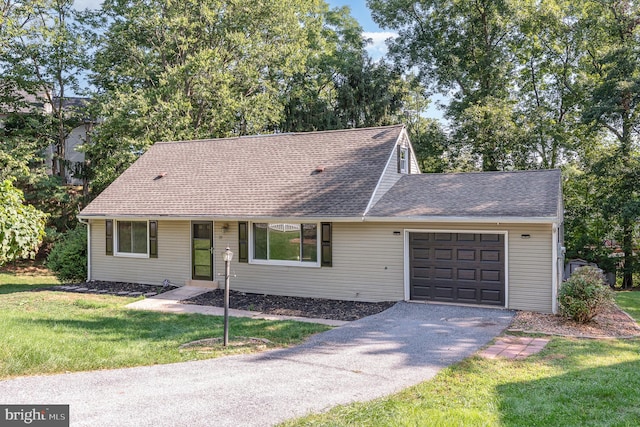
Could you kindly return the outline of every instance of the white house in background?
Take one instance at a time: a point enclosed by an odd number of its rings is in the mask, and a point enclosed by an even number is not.
[[[88,223],[89,279],[161,284],[166,279],[181,285],[219,286],[216,274],[223,270],[222,253],[227,246],[236,254],[232,263],[234,289],[245,292],[362,301],[426,301],[481,305],[547,312],[556,312],[556,294],[562,275],[562,241],[563,211],[560,170],[474,173],[421,174],[404,125],[372,128],[189,141],[156,143],[78,215]]]
[[[78,150],[79,146],[85,143],[90,126],[94,124],[93,122],[83,122],[73,128],[67,137],[65,143],[65,159],[68,163],[65,173],[67,183],[75,185],[80,185],[83,183],[82,179],[74,178],[73,173],[76,165],[84,163],[85,158],[84,153]],[[14,107],[4,105],[0,106],[0,124],[11,113],[15,113],[26,114],[39,111],[45,114],[52,114],[53,110],[52,105],[46,101],[46,96],[42,94],[38,96],[21,91],[17,91],[18,95],[25,105],[16,110]],[[89,100],[89,98],[75,97],[66,97],[63,102],[63,108],[67,111],[84,108]],[[46,148],[45,159],[48,173],[52,174],[52,162],[54,150],[53,145]],[[54,102],[58,102],[58,98],[53,98]]]

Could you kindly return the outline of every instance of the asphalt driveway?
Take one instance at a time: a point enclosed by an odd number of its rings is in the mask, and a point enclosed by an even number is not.
[[[335,405],[372,399],[389,394],[431,378],[441,369],[472,354],[507,327],[513,315],[512,311],[457,306],[399,303],[389,310],[315,336],[304,344],[293,348],[193,362],[114,370],[19,378],[0,382],[0,404],[70,404],[71,426],[269,426],[287,419],[325,410]]]

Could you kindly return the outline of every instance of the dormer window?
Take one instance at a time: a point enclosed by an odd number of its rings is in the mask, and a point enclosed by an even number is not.
[[[410,173],[409,172],[409,151],[408,147],[401,147],[400,145],[399,150],[399,173],[406,174]]]

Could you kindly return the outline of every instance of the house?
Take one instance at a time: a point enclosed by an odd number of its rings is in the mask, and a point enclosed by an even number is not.
[[[477,173],[421,174],[404,125],[320,132],[267,135],[206,140],[156,143],[78,215],[89,227],[89,279],[161,284],[165,279],[177,284],[218,286],[219,273],[224,272],[222,253],[227,246],[234,252],[232,288],[244,292],[363,301],[413,300],[473,304],[548,312],[556,312],[556,292],[562,276],[562,222],[561,176],[558,170]]]
[[[0,128],[10,114],[38,114],[51,115],[55,111],[49,99],[57,106],[65,111],[67,115],[76,114],[86,110],[90,99],[79,97],[66,97],[62,99],[52,96],[51,92],[42,91],[37,94],[31,94],[23,90],[13,90],[6,88],[6,102],[0,102]],[[83,185],[83,180],[74,175],[84,165],[85,157],[84,152],[79,150],[81,146],[88,141],[90,128],[96,124],[93,120],[85,119],[76,123],[65,138],[64,147],[59,148],[53,145],[48,146],[45,151],[45,163],[47,172],[50,176],[53,172],[53,160],[57,151],[64,153],[65,183],[73,185]]]

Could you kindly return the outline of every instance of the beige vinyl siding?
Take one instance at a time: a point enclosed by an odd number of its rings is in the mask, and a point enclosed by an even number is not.
[[[332,235],[333,267],[309,267],[265,265],[232,262],[231,289],[254,293],[350,300],[373,301],[395,301],[403,299],[402,237],[373,232],[366,234],[368,230],[373,231],[375,228],[356,223],[332,223]],[[234,253],[238,251],[237,232],[237,223],[229,223],[229,229],[225,234],[222,229],[223,223],[215,223],[216,248],[223,248],[228,244]],[[223,271],[224,266],[220,250],[215,252],[216,271]],[[393,263],[382,265],[390,253],[401,255],[389,258]]]
[[[160,285],[166,278],[176,285],[184,285],[189,278],[191,273],[190,260],[191,256],[190,239],[190,221],[158,221],[158,258],[135,258],[119,256],[105,256],[105,220],[91,220],[91,279],[96,280],[118,281]]]
[[[216,221],[214,228],[215,252],[215,272],[222,272],[224,267],[221,254],[227,244],[236,255],[232,263],[231,289],[255,293],[367,301],[396,301],[405,299],[404,274],[405,230],[458,231],[508,231],[508,278],[507,288],[508,308],[548,312],[552,311],[552,237],[551,224],[498,224],[424,223],[378,223],[368,222],[346,223],[333,222],[332,231],[333,267],[305,267],[249,264],[237,262],[238,244],[238,227],[235,221]],[[104,220],[91,220],[92,279],[97,280],[111,280],[158,284],[166,278],[177,284],[183,284],[191,278],[190,221],[158,221],[159,255],[157,259],[105,256]],[[530,238],[522,239],[521,234],[529,234]]]
[[[412,174],[416,174],[421,173],[417,158],[414,151],[412,149],[410,159],[410,166],[409,173]]]
[[[397,172],[397,161],[391,161],[388,165],[384,172],[373,197],[370,206],[374,206],[391,187],[400,179],[402,175]]]
[[[404,230],[439,230],[508,231],[508,308],[552,312],[552,300],[551,225],[436,224],[414,223],[333,223],[333,268],[294,267],[248,264],[233,262],[231,288],[247,292],[367,301],[401,300],[405,298],[404,289]],[[218,249],[230,244],[232,251],[237,252],[237,223],[230,223],[230,228],[224,234],[220,224],[216,223],[215,231]],[[216,271],[222,271],[222,260],[218,250],[216,256]],[[530,238],[522,239],[521,234],[529,234]],[[393,235],[394,231],[399,231],[401,235]]]
[[[396,184],[403,174],[398,172],[398,151],[403,147],[409,147],[410,153],[409,160],[409,174],[416,174],[421,173],[417,159],[405,130],[402,135],[399,142],[396,146],[392,153],[380,180],[370,203],[371,208],[373,206]]]

